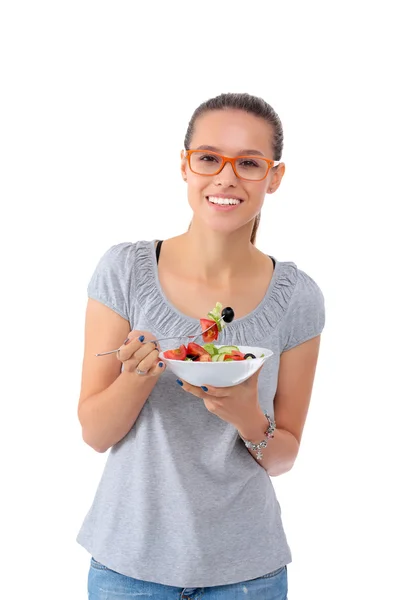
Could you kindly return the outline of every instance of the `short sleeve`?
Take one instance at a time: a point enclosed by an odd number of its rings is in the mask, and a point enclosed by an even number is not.
[[[282,324],[283,351],[289,350],[321,334],[325,324],[325,305],[323,293],[314,280],[302,271],[298,270],[298,274],[295,288]]]
[[[112,309],[125,319],[130,322],[129,295],[131,270],[131,250],[134,244],[128,243],[122,243],[113,246],[102,256],[97,265],[88,285],[87,292],[89,298],[96,300]]]

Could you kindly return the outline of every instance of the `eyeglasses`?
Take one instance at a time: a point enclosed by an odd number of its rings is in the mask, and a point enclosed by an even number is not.
[[[231,163],[234,173],[238,178],[249,181],[261,181],[265,179],[269,171],[275,164],[274,160],[256,156],[237,156],[233,158],[224,156],[213,151],[193,150],[186,150],[183,156],[188,159],[188,163],[191,171],[196,174],[204,176],[213,176],[219,174],[227,162]]]

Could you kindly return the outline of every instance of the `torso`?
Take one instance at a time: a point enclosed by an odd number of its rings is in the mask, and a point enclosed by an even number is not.
[[[274,267],[274,260],[262,254],[262,262],[253,270],[251,275],[233,281],[225,286],[219,284],[215,286],[203,284],[196,279],[191,279],[182,275],[181,270],[174,268],[164,253],[164,243],[160,259],[157,251],[159,283],[167,299],[178,311],[192,318],[199,319],[215,306],[216,302],[220,302],[225,306],[231,306],[235,312],[237,318],[241,318],[251,313],[260,303],[264,298],[273,275]]]
[[[127,434],[111,451],[93,504],[79,533],[78,540],[96,559],[111,569],[137,579],[180,587],[207,587],[234,583],[236,574],[239,581],[257,578],[290,562],[291,556],[283,529],[280,509],[271,479],[262,467],[251,457],[234,427],[207,410],[201,399],[184,392],[178,385],[174,374],[168,367],[158,379],[135,424]],[[252,254],[251,279],[243,288],[207,290],[188,286],[175,271],[176,265],[167,240],[166,254],[163,248],[158,270],[153,244],[148,241],[119,244],[106,253],[88,285],[91,297],[111,307],[121,315],[126,315],[132,329],[151,332],[166,339],[162,342],[162,351],[173,347],[173,335],[196,333],[199,319],[218,301],[234,306],[237,318],[221,332],[220,343],[270,348],[274,354],[263,366],[258,381],[259,403],[272,418],[282,352],[320,333],[324,322],[323,298],[317,285],[293,263],[278,261],[273,275],[271,260],[257,252]],[[173,272],[175,281],[167,276]]]

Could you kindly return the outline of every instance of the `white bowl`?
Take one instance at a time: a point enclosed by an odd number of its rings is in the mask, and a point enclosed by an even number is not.
[[[244,346],[239,346],[240,351],[244,354],[251,353],[258,357],[265,355],[261,358],[238,361],[218,362],[201,362],[183,361],[168,359],[164,357],[163,352],[158,356],[165,362],[167,366],[178,378],[195,386],[210,385],[216,387],[230,387],[242,383],[252,376],[273,354],[271,350],[263,348]]]

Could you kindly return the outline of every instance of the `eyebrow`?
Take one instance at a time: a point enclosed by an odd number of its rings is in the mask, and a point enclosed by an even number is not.
[[[244,149],[239,151],[238,156],[247,155],[259,155],[264,157],[265,156],[261,151],[253,149]],[[202,146],[198,146],[197,150],[206,150],[219,153],[223,152],[219,149],[215,147],[207,145],[200,145]]]

